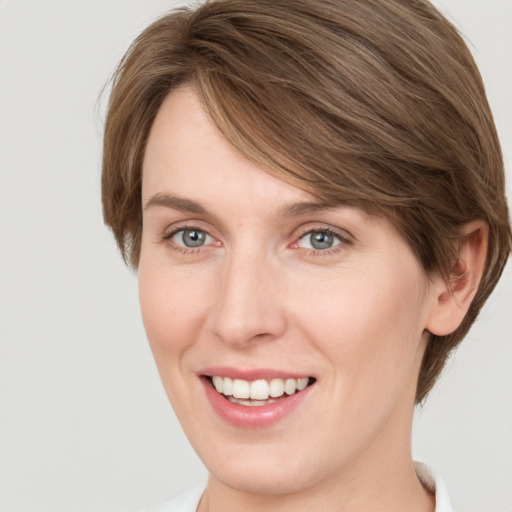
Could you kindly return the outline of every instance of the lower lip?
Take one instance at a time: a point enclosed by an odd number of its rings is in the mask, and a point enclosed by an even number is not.
[[[253,428],[260,428],[272,425],[278,422],[290,414],[299,407],[306,397],[308,396],[312,386],[309,386],[303,390],[292,395],[281,398],[272,403],[259,406],[245,406],[231,402],[213,388],[209,379],[203,378],[201,380],[204,386],[207,397],[211,405],[220,418],[229,423],[238,427]]]

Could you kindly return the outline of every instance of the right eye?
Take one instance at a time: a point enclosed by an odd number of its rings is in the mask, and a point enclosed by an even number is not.
[[[212,243],[213,238],[204,231],[199,229],[193,228],[184,228],[174,232],[169,238],[176,245],[181,247],[194,249]]]

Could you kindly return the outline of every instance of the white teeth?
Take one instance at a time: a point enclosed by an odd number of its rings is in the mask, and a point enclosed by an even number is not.
[[[259,405],[264,405],[273,401],[268,398],[278,398],[286,394],[291,395],[306,388],[309,383],[309,377],[304,377],[297,379],[278,379],[280,378],[273,379],[269,382],[263,379],[250,382],[242,379],[232,379],[228,377],[213,376],[212,381],[213,385],[218,392],[228,397],[232,397],[231,401],[245,405],[251,404],[248,399],[260,401]]]
[[[236,403],[240,405],[256,407],[266,405],[274,402],[276,401],[272,399],[264,400],[250,400],[238,399],[231,396],[227,399],[233,403]]]
[[[297,379],[297,390],[300,391],[306,388],[308,384],[309,380],[307,377],[305,377]]]
[[[214,376],[212,379],[213,384],[215,388],[219,393],[223,393],[223,383],[224,379],[223,378],[218,376]]]
[[[222,393],[226,396],[230,396],[233,395],[233,381],[231,378],[227,377],[223,379],[223,389]]]
[[[250,385],[250,398],[254,400],[267,400],[269,397],[269,383],[265,380],[259,380],[253,381]]]
[[[285,391],[285,388],[283,379],[272,379],[270,383],[270,388],[269,393],[271,397],[279,397],[283,395]]]
[[[285,383],[285,392],[289,395],[291,395],[295,393],[297,383],[295,379],[287,379]]]
[[[239,379],[233,379],[233,396],[236,398],[246,399],[250,398],[250,383],[247,381]]]

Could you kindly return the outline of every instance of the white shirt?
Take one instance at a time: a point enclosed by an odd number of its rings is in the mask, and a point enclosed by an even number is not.
[[[415,469],[418,477],[426,489],[435,494],[436,502],[435,512],[453,512],[453,510],[447,488],[441,477],[437,474],[435,470],[426,464],[415,461]],[[174,498],[146,511],[147,512],[196,512],[200,500],[205,489],[205,483],[201,483]]]

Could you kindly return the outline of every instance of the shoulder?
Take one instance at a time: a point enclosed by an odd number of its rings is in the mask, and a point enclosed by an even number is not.
[[[193,487],[181,494],[155,507],[146,510],[145,512],[195,512],[207,484],[203,482]]]

